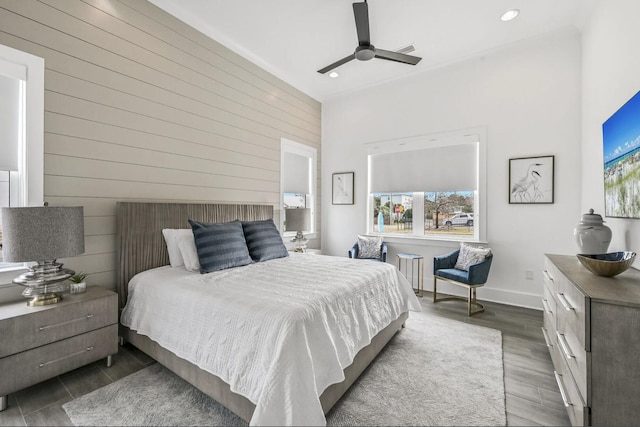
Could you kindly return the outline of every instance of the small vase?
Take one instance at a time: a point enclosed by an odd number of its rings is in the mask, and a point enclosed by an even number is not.
[[[595,214],[593,209],[589,209],[589,213],[582,215],[581,220],[574,230],[574,236],[581,254],[585,254],[590,255],[607,253],[608,248],[611,241],[612,235],[611,229],[605,225],[601,215]]]

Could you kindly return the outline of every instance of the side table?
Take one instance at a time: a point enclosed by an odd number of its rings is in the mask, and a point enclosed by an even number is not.
[[[397,254],[397,268],[407,279],[411,284],[413,289],[417,296],[422,297],[424,288],[424,259],[421,255],[400,253],[401,254]]]
[[[103,358],[107,358],[107,367],[112,364],[112,355],[118,352],[118,310],[116,293],[99,287],[89,287],[85,293],[64,296],[60,303],[36,307],[27,307],[25,300],[12,303],[0,304],[0,411],[6,408],[8,395],[19,390]]]

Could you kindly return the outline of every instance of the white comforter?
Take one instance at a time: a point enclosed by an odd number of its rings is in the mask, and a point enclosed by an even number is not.
[[[257,406],[250,425],[322,425],[326,423],[319,397],[328,385],[344,380],[343,369],[351,364],[358,351],[369,343],[375,335],[403,312],[420,310],[420,305],[409,284],[393,265],[370,261],[305,254],[293,254],[289,257],[206,274],[192,273],[183,268],[162,267],[137,274],[129,283],[129,298],[121,318],[122,324],[150,338],[172,352],[222,379],[231,386],[231,390],[246,397]]]

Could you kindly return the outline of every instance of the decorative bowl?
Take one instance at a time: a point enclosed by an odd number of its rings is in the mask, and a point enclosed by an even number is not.
[[[584,266],[595,275],[607,277],[613,277],[627,270],[632,265],[636,255],[636,252],[626,251],[620,251],[622,252],[617,252],[602,254],[596,254],[592,255],[586,254],[577,254],[577,257]]]

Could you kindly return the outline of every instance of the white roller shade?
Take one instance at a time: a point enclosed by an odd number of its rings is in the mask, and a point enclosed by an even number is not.
[[[284,171],[283,184],[283,193],[310,194],[310,188],[309,184],[310,180],[310,159],[304,156],[287,152],[284,155],[283,165],[282,166]]]
[[[0,74],[0,170],[5,170],[18,171],[18,165],[19,133],[20,108],[21,104],[20,99],[20,80]]]
[[[453,191],[476,190],[478,186],[477,180],[478,156],[478,142],[468,143],[413,150],[379,154],[369,156],[370,176],[370,189],[372,193],[427,191]]]

